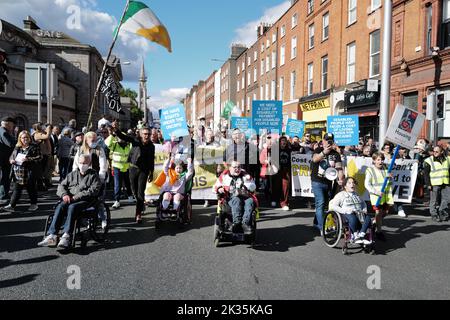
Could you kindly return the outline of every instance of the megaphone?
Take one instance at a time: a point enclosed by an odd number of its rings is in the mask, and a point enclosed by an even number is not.
[[[335,181],[338,177],[338,173],[336,169],[331,167],[325,171],[325,178],[331,181]]]

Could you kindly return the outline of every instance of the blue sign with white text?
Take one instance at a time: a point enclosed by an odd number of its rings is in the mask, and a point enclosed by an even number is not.
[[[173,137],[182,137],[189,136],[189,133],[186,120],[185,109],[183,105],[178,105],[161,110],[161,114],[160,119],[162,133],[165,140],[169,140]]]
[[[269,130],[273,133],[282,133],[282,122],[283,118],[282,109],[282,101],[253,101],[252,106],[252,127],[258,135],[261,130]]]
[[[303,138],[305,127],[305,122],[303,121],[292,119],[288,119],[288,120],[286,128],[286,135],[292,138],[296,136],[300,138],[300,139]]]
[[[346,116],[328,116],[328,120],[327,127],[329,133],[333,133],[335,138],[335,143],[339,146],[349,146],[358,145],[359,141],[359,117],[356,115],[350,115]]]
[[[251,128],[252,123],[251,118],[237,117],[232,117],[231,120],[231,129],[240,129],[240,131],[246,135],[246,138],[250,138],[252,134],[252,126]]]

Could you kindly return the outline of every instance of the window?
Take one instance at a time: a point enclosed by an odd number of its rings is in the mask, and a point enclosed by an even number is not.
[[[312,13],[314,10],[314,0],[308,0],[307,5],[307,13],[308,15]]]
[[[296,58],[297,54],[297,37],[293,37],[291,41],[291,60],[295,58]]]
[[[279,100],[283,100],[284,98],[284,77],[282,77],[280,78],[279,91],[280,89],[279,96]]]
[[[242,71],[246,70],[245,69],[245,61],[246,60],[242,61]]]
[[[380,30],[378,30],[371,33],[370,36],[370,75],[368,76],[373,77],[378,76],[380,73]]]
[[[264,73],[264,68],[265,64],[264,63],[264,59],[262,59],[261,62],[261,69],[260,67],[261,73],[259,74],[263,75]]]
[[[347,84],[355,82],[356,62],[356,45],[354,42],[348,45],[347,46]]]
[[[321,90],[322,92],[327,90],[328,86],[328,56],[324,56],[326,57],[322,57],[322,64],[321,83]]]
[[[314,46],[314,32],[315,32],[314,28],[314,24],[312,24],[308,27],[309,39],[309,49],[312,49]]]
[[[251,71],[248,71],[247,80],[247,86],[250,86],[251,82]]]
[[[441,47],[446,48],[450,46],[450,0],[444,0],[442,6],[443,4],[442,11],[442,22],[441,31],[440,29],[442,36],[442,43]]]
[[[272,53],[272,69],[275,69],[276,67],[277,58],[276,55],[277,53],[278,52],[274,51]]]
[[[270,47],[270,39],[268,39],[270,38],[266,39],[266,49]]]
[[[264,52],[264,43],[262,43],[261,46],[261,52]]]
[[[413,92],[411,93],[403,94],[403,105],[417,111],[418,109],[418,92]]]
[[[254,82],[258,81],[257,80],[257,68],[255,65],[254,70]]]
[[[285,25],[283,25],[280,30],[280,37],[282,38],[284,37],[286,33],[286,29]]]
[[[298,15],[296,12],[292,17],[291,21],[292,25],[292,28],[296,27],[298,23]]]
[[[291,101],[294,100],[295,95],[296,81],[296,72],[294,71],[292,71],[291,74],[290,92],[290,99]]]
[[[283,66],[285,63],[285,45],[282,45],[280,49],[280,66]]]
[[[348,0],[348,25],[350,25],[356,22],[357,18],[357,0]]]
[[[257,61],[257,55],[258,57],[257,51],[256,49],[254,52],[254,61]]]
[[[313,80],[314,72],[313,63],[309,63],[311,64],[308,64],[308,76],[307,91],[307,95],[312,95],[313,91]]]
[[[251,58],[249,55],[247,58],[247,65],[250,66],[251,64]]]
[[[426,6],[426,20],[427,34],[426,38],[427,44],[427,48],[426,49],[429,55],[432,53],[431,47],[432,45],[432,7],[430,4],[427,8]]]
[[[276,84],[275,80],[272,80],[271,83],[271,100],[275,100],[276,98]]]
[[[247,97],[247,109],[250,110],[251,102],[250,100],[252,99],[249,97]],[[245,113],[245,110],[244,111]]]
[[[270,70],[270,56],[267,56],[266,61],[266,72],[267,74]]]
[[[245,88],[245,76],[243,73],[242,78],[241,85],[241,89],[244,90]]]
[[[375,11],[377,9],[381,7],[381,0],[371,0],[371,11]]]
[[[276,41],[277,34],[274,32],[272,35],[272,43],[275,43]]]
[[[264,100],[264,85],[261,85],[260,90],[260,100]]]
[[[241,91],[240,90],[240,80],[237,80],[237,92]]]
[[[269,85],[267,82],[265,85],[265,100],[269,100]]]
[[[329,13],[327,13],[323,15],[323,20],[322,27],[323,25],[322,34],[322,39],[323,41],[328,39],[329,35]]]
[[[240,73],[240,66],[238,66],[237,69],[237,75],[241,74]]]
[[[256,101],[257,100],[257,96],[255,92],[253,95],[253,101]]]

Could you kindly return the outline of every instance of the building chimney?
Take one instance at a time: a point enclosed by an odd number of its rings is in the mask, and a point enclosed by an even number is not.
[[[37,25],[36,21],[30,16],[27,16],[26,20],[22,21],[24,22],[24,30],[38,30],[40,29]]]
[[[247,50],[247,46],[243,45],[245,44],[240,44],[234,43],[236,44],[232,44],[231,51],[231,58],[233,59],[237,59],[241,54]]]

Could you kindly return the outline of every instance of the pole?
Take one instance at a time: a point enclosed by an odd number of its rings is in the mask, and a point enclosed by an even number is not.
[[[381,94],[380,103],[380,121],[379,140],[379,144],[381,147],[384,143],[388,127],[389,117],[390,91],[391,85],[391,49],[392,27],[392,0],[384,0],[384,21],[383,38],[383,42],[382,73]]]
[[[41,66],[39,66],[38,69],[38,122],[41,122],[42,120],[41,110],[42,106],[42,83],[41,85],[42,79],[41,80],[42,75],[41,73],[42,71]]]
[[[130,0],[127,0],[127,3],[125,9],[123,13],[116,33],[115,33],[113,41],[109,49],[108,54],[101,73],[100,77],[91,105],[89,116],[87,123],[87,126],[88,130],[91,126],[92,122],[92,114],[94,109],[96,105],[96,101],[104,78],[107,66],[117,39],[126,13],[128,11],[129,5]]]
[[[53,64],[49,64],[49,69],[50,87],[50,91],[49,108],[48,123],[52,124],[53,122],[52,116],[53,114],[53,109],[54,85],[54,74],[53,69],[54,65]]]
[[[51,101],[50,92],[50,88],[51,84],[50,79],[50,63],[47,63],[47,77],[46,81],[47,85],[46,95],[47,107],[47,117],[46,122],[49,123],[50,117],[49,115],[50,111],[50,99]]]
[[[389,174],[390,175],[394,167],[396,159],[398,155],[400,149],[400,145],[397,145],[397,146],[392,157],[392,159],[390,165],[388,169],[387,175],[384,181],[381,191],[382,194],[384,194],[390,180]],[[379,207],[383,196],[379,196],[376,205],[376,207]]]

